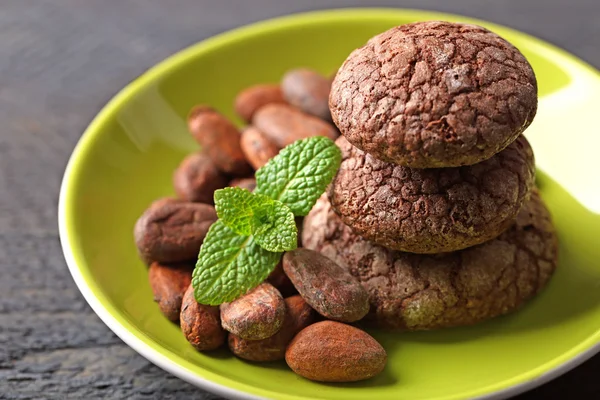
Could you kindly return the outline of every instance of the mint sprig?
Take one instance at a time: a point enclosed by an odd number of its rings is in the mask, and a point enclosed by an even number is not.
[[[336,174],[341,161],[341,153],[339,148],[329,139],[325,137],[312,137],[307,139],[297,141],[287,146],[275,157],[256,172],[257,187],[255,193],[265,195],[280,201],[289,207],[296,216],[306,216]]]
[[[283,251],[290,251],[296,249],[298,240],[297,238],[298,232],[294,217],[294,215],[289,208],[282,203],[276,200],[271,200],[271,203],[266,205],[260,209],[256,219],[261,223],[257,223],[253,232],[254,239],[263,249],[274,252]]]
[[[220,220],[235,232],[241,235],[249,236],[262,223],[258,218],[257,212],[264,215],[267,211],[259,211],[274,202],[270,197],[258,194],[254,194],[248,190],[237,187],[229,187],[214,191],[215,209]]]
[[[297,248],[297,229],[294,216],[306,216],[335,175],[341,162],[341,152],[334,142],[325,137],[311,137],[293,143],[281,150],[279,154],[256,172],[257,187],[254,193],[240,188],[226,188],[215,192],[215,207],[219,218],[210,228],[201,247],[192,280],[196,300],[202,304],[216,305],[233,300],[264,281],[277,265],[283,252]]]
[[[241,235],[253,235],[256,242],[264,249],[273,252],[289,251],[297,248],[297,229],[293,214],[289,208],[282,203],[264,195],[254,194],[245,189],[234,187],[216,190],[214,196],[217,214],[220,220],[233,231]]]
[[[210,228],[202,246],[196,266],[193,273],[192,283],[196,300],[201,304],[216,305],[233,300],[264,281],[276,266],[281,257],[281,253],[270,252],[260,247],[254,240],[252,236],[243,236],[236,233],[218,219]]]

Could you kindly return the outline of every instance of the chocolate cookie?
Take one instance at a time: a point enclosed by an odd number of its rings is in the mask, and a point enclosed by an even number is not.
[[[475,165],[450,168],[415,169],[381,161],[351,145],[345,138],[340,137],[336,142],[342,151],[343,159],[338,173],[330,187],[329,196],[333,207],[344,223],[348,225],[359,235],[378,244],[392,249],[416,253],[435,253],[459,250],[494,238],[507,229],[527,198],[534,183],[535,168],[533,152],[525,137],[521,136],[504,150],[491,158]]]
[[[420,255],[395,251],[376,245],[358,236],[338,218],[331,208],[326,196],[322,196],[305,220],[303,242],[306,247],[320,252],[349,270],[369,292],[371,308],[366,320],[383,328],[398,330],[426,330],[456,326],[469,325],[517,310],[543,288],[548,282],[557,265],[557,239],[550,216],[536,190],[532,192],[531,198],[520,211],[513,225],[499,237],[480,245],[456,252],[434,255]]]
[[[329,102],[333,120],[344,136],[356,146],[382,160],[416,168],[448,167],[474,164],[488,158],[505,148],[527,128],[534,118],[537,108],[537,82],[531,66],[519,50],[499,36],[479,26],[438,21],[429,21],[398,26],[371,38],[364,46],[353,51],[340,68],[332,85]]]

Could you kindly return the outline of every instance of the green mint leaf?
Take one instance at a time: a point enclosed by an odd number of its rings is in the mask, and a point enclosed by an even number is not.
[[[254,193],[266,195],[287,205],[296,216],[303,216],[307,215],[335,175],[341,162],[341,153],[339,149],[331,139],[324,137],[316,136],[294,142],[282,149],[278,155],[273,158],[256,172],[257,187]]]
[[[243,236],[236,233],[224,224],[221,220],[217,220],[209,230],[200,251],[197,263],[193,273],[192,283],[195,297],[198,303],[210,305],[218,305],[235,299],[264,281],[275,268],[281,257],[281,253],[270,252],[260,247],[254,240],[252,236]]]
[[[272,200],[271,204],[267,204],[256,212],[257,222],[253,230],[254,239],[263,249],[274,252],[291,251],[297,247],[297,237],[298,233],[293,212],[285,205],[277,200]]]
[[[215,207],[220,221],[234,232],[245,236],[254,235],[255,242],[266,250],[273,252],[287,251],[295,249],[297,245],[297,228],[295,224],[294,215],[289,208],[282,203],[260,194],[254,194],[244,189],[233,187],[215,191]]]
[[[248,190],[237,187],[229,187],[220,190],[216,190],[214,194],[215,206],[216,211],[219,218],[224,224],[238,234],[248,236],[252,234],[252,230],[257,226],[254,225],[261,223],[256,218],[255,213],[262,207],[271,205],[273,200],[266,196],[254,194]]]

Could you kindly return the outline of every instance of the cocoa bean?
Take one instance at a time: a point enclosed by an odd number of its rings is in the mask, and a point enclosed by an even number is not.
[[[148,264],[154,261],[165,263],[184,261],[196,258],[202,243],[210,226],[216,221],[217,217],[214,207],[201,203],[192,203],[174,200],[162,199],[153,203],[142,215],[137,221],[134,228],[134,238],[141,258]]]
[[[285,358],[286,347],[296,334],[314,321],[314,311],[305,301],[301,296],[297,295],[285,299],[286,309],[286,314],[284,322],[280,330],[274,335],[268,338],[261,340],[247,340],[233,334],[229,334],[228,342],[230,350],[238,357],[251,361],[261,362],[281,360]]]
[[[283,104],[268,104],[257,111],[253,119],[253,125],[257,128],[278,147],[282,148],[298,140],[314,136],[324,136],[334,140],[339,136],[338,132],[332,125],[316,117],[307,114],[291,106]]]
[[[309,326],[298,333],[289,345],[286,352],[285,357],[287,364],[295,373],[311,380],[325,382],[349,382],[358,381],[370,378],[380,373],[385,367],[387,360],[387,355],[383,347],[372,337],[360,329],[341,323],[333,321],[322,321]]]
[[[258,340],[267,338],[275,334],[282,326],[285,316],[285,303],[280,293],[270,283],[263,283],[230,303],[224,303],[220,305],[222,327],[226,330],[244,339],[253,340]]]
[[[258,169],[266,164],[269,160],[277,155],[280,149],[259,130],[255,127],[249,126],[242,132],[241,143],[241,147],[248,161],[254,169]]]
[[[234,104],[234,109],[239,116],[247,122],[250,122],[255,112],[260,108],[269,103],[285,103],[285,101],[280,86],[275,84],[257,84],[249,87],[243,90],[236,96]]]
[[[201,105],[193,108],[188,117],[188,127],[196,141],[200,144],[217,167],[226,174],[243,177],[251,174],[251,167],[247,162],[240,146],[240,133],[236,126],[224,116],[215,110],[207,106]]]
[[[283,258],[283,269],[302,297],[318,312],[329,319],[346,322],[353,322],[361,319],[367,314],[370,308],[368,294],[358,281],[346,270],[330,259],[314,251],[303,248],[299,248],[285,254]]]
[[[183,334],[193,347],[199,351],[208,351],[217,349],[225,342],[226,334],[222,328],[220,323],[218,307],[199,304],[195,299],[192,285],[190,285],[184,295],[180,317],[180,323]]]
[[[299,68],[288,71],[284,76],[281,83],[281,87],[284,97],[288,103],[307,113],[315,116],[327,121],[331,121],[331,116],[328,103],[332,80],[324,76],[313,70],[306,68]]]
[[[229,179],[216,167],[212,161],[206,154],[200,152],[191,154],[184,159],[176,170],[173,175],[173,186],[178,196],[185,201],[206,203],[209,204],[214,204],[214,191],[226,187]]]
[[[155,262],[149,267],[149,280],[154,296],[154,301],[156,301],[162,313],[170,320],[174,322],[179,321],[183,296],[190,284],[194,267],[194,262],[190,262],[166,264]]]

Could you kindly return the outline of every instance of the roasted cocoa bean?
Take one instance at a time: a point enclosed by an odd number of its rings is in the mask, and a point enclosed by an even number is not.
[[[251,361],[263,362],[281,360],[285,358],[286,347],[296,334],[314,321],[314,311],[305,301],[301,296],[297,295],[285,299],[286,309],[286,314],[284,322],[281,329],[274,335],[266,339],[260,340],[245,340],[233,334],[229,334],[228,342],[231,352],[241,358]]]
[[[258,169],[266,164],[269,160],[277,155],[280,149],[259,130],[255,127],[249,126],[242,132],[241,143],[241,147],[249,163],[254,169]]]
[[[193,108],[188,117],[188,128],[198,143],[202,146],[206,153],[220,170],[227,174],[241,177],[248,176],[251,172],[251,167],[247,162],[240,146],[240,133],[236,126],[224,116],[215,110],[206,106],[201,105]]]
[[[176,170],[173,175],[173,186],[178,196],[185,201],[213,204],[214,200],[213,194],[215,190],[226,187],[229,179],[217,168],[208,155],[199,152],[191,154],[184,159]]]
[[[184,261],[196,258],[202,243],[210,226],[216,221],[217,217],[214,207],[201,203],[193,203],[161,199],[150,206],[136,222],[134,230],[134,238],[141,258],[148,264],[154,261],[165,263]]]
[[[329,319],[346,322],[353,322],[361,319],[367,314],[370,308],[368,294],[358,281],[346,270],[330,259],[314,251],[302,248],[285,253],[283,260],[283,269],[302,297],[318,312]]]
[[[191,282],[192,273],[194,268],[194,261],[181,263],[163,264],[156,262],[152,263],[149,269],[149,280],[154,296],[154,301],[156,301],[162,313],[170,320],[174,322],[179,321],[183,296]]]
[[[192,285],[190,285],[184,295],[180,317],[180,323],[183,334],[193,347],[199,351],[208,351],[217,349],[225,342],[226,334],[222,328],[220,323],[218,307],[199,304],[195,299]]]
[[[253,119],[253,125],[257,128],[278,147],[282,148],[298,140],[314,136],[324,136],[334,140],[338,137],[338,132],[332,125],[318,118],[303,112],[291,106],[283,104],[268,104],[257,111]]]
[[[239,116],[247,122],[251,121],[254,114],[257,110],[267,104],[274,103],[285,103],[285,101],[280,86],[276,84],[257,84],[249,87],[241,91],[237,96],[234,103],[234,109]]]
[[[299,68],[288,71],[284,76],[281,83],[281,87],[284,97],[288,103],[307,113],[315,116],[327,121],[331,121],[331,116],[328,103],[332,80],[311,69],[305,68]]]
[[[253,340],[258,340],[267,338],[275,334],[282,326],[285,316],[285,304],[281,295],[274,286],[268,283],[263,283],[230,303],[224,303],[220,305],[222,327],[226,330],[244,339]]]
[[[370,378],[380,373],[385,367],[387,360],[387,355],[383,347],[372,337],[360,329],[341,323],[333,321],[323,321],[311,325],[299,332],[288,346],[285,356],[287,364],[295,373],[311,380],[325,382],[349,382],[358,381]]]
[[[256,187],[256,182],[255,178],[237,178],[232,180],[231,180],[229,184],[230,187],[238,187],[243,188],[249,191],[253,191]]]
[[[297,291],[292,283],[283,270],[282,262],[280,262],[267,278],[267,281],[275,287],[281,294],[284,298],[292,295],[297,294]]]

